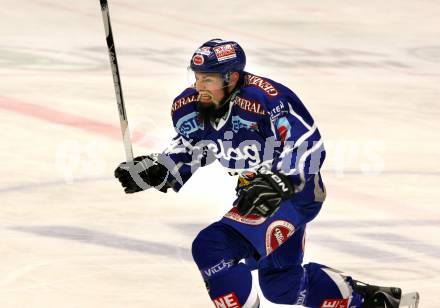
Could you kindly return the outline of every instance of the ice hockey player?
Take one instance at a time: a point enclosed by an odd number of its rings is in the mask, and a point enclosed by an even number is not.
[[[303,259],[306,224],[315,218],[319,212],[325,198],[325,188],[319,171],[326,156],[320,134],[310,114],[295,93],[280,83],[244,71],[246,59],[243,49],[236,42],[217,39],[212,39],[198,48],[191,58],[190,67],[195,76],[195,84],[182,92],[174,101],[171,108],[172,118],[177,135],[167,149],[162,153],[140,156],[130,163],[121,163],[114,172],[127,193],[133,193],[153,187],[163,192],[170,188],[178,192],[196,170],[217,159],[230,174],[238,175],[237,198],[231,209],[221,220],[210,225],[198,234],[192,245],[192,254],[204,280],[210,297],[216,307],[259,307],[259,297],[252,281],[251,270],[258,269],[260,287],[265,297],[273,303],[301,305],[314,308],[334,307],[397,308],[401,297],[401,289],[364,284],[329,267],[316,263],[302,264]]]

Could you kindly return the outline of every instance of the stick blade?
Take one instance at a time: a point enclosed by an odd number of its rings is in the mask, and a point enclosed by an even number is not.
[[[420,296],[418,292],[409,292],[411,293],[406,293],[402,295],[400,303],[399,308],[417,308],[419,302]]]

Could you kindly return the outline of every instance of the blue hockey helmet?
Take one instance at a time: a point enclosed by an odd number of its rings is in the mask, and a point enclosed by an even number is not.
[[[224,75],[230,72],[241,72],[244,70],[246,63],[246,58],[245,53],[239,44],[233,41],[228,41],[220,39],[212,39],[201,46],[195,51],[191,59],[190,66],[191,70],[195,72],[212,73],[219,73]]]

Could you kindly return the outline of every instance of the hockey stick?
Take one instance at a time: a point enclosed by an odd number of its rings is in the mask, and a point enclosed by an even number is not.
[[[418,292],[410,292],[412,293],[408,293],[402,294],[402,295],[399,306],[400,307],[417,308],[418,306],[420,297]]]
[[[107,0],[100,0],[100,2],[103,19],[106,36],[106,40],[108,49],[113,79],[118,108],[121,129],[122,133],[123,141],[126,157],[127,162],[133,162],[133,154],[132,145],[130,139],[130,134],[128,125],[128,121],[123,98],[121,83],[115,47],[112,32],[108,4]]]

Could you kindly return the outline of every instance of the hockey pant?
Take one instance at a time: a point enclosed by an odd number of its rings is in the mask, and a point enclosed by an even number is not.
[[[259,259],[256,266],[258,270],[260,287],[265,297],[271,302],[281,304],[295,304],[313,308],[330,307],[360,307],[360,299],[356,293],[351,301],[352,290],[346,279],[337,272],[325,266],[315,263],[311,263],[301,266],[303,251],[303,236],[305,226],[296,229],[294,236],[269,255]],[[258,253],[252,245],[235,229],[221,222],[216,222],[200,232],[193,243],[192,249],[193,257],[201,273],[215,307],[234,307],[255,308],[259,307],[259,300],[255,285],[252,282],[251,267],[239,260],[258,257]],[[300,259],[295,254],[301,254]]]

